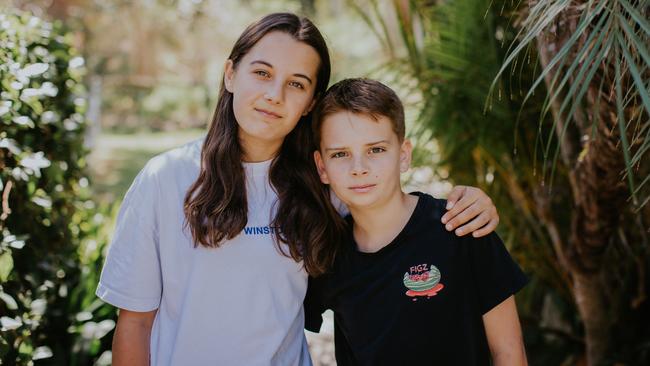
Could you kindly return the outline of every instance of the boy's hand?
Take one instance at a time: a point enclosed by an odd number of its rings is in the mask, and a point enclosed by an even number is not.
[[[481,237],[493,232],[499,222],[499,216],[495,207],[490,198],[479,188],[467,186],[455,186],[450,193],[447,199],[447,208],[448,212],[440,219],[448,231],[455,230],[455,235],[462,236],[472,232],[473,237]]]

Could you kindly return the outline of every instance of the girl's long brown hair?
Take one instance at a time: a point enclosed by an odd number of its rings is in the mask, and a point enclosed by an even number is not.
[[[303,260],[306,270],[312,275],[322,274],[332,263],[342,239],[345,223],[330,202],[329,189],[320,182],[312,157],[315,146],[311,132],[311,113],[302,118],[285,139],[278,155],[271,164],[269,175],[270,182],[278,196],[276,213],[270,225],[274,227],[276,241],[281,252],[297,261]],[[233,95],[226,90],[222,80],[217,104],[210,127],[202,148],[200,174],[186,194],[184,204],[185,217],[196,246],[216,247],[240,234],[247,223],[247,200],[244,170],[242,164],[242,150],[238,137],[238,128],[233,109]],[[265,35],[273,31],[285,32],[297,40],[313,47],[320,56],[320,62],[314,98],[318,99],[324,94],[329,80],[331,67],[327,46],[321,34],[310,20],[288,13],[274,13],[266,16],[246,29],[235,43],[229,57],[235,68],[251,48]]]

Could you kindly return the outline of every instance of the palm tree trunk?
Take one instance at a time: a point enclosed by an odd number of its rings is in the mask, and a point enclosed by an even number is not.
[[[614,322],[606,313],[616,300],[608,297],[608,286],[604,279],[607,271],[605,264],[606,251],[615,235],[628,192],[620,174],[625,168],[623,156],[617,144],[619,140],[615,104],[599,91],[600,78],[604,75],[604,67],[599,70],[600,77],[595,78],[589,90],[589,96],[582,111],[578,110],[572,118],[582,118],[585,110],[594,110],[596,100],[600,98],[596,136],[590,139],[592,123],[575,123],[577,138],[561,134],[562,122],[566,116],[562,115],[557,101],[551,107],[554,120],[558,124],[556,130],[560,145],[562,161],[567,168],[574,201],[571,214],[571,232],[564,251],[568,271],[571,275],[573,295],[584,326],[587,364],[595,366],[603,363],[612,349],[611,331]],[[565,41],[575,30],[577,15],[568,10],[555,26],[556,32],[548,32],[536,40],[542,68],[546,68],[553,56],[552,52],[561,49]],[[546,76],[546,85],[550,91],[553,75]],[[609,86],[614,82],[606,79],[603,90],[613,90]]]
[[[573,280],[573,291],[576,304],[584,325],[587,364],[593,366],[602,364],[609,348],[611,323],[606,313],[607,311],[603,299],[603,288],[601,278],[601,273],[588,274],[580,273],[576,273],[572,276]]]

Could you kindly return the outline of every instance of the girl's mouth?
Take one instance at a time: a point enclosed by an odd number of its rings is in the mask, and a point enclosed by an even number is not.
[[[254,108],[255,110],[256,111],[263,115],[267,117],[274,118],[280,118],[282,117],[278,114],[264,109],[257,108]]]

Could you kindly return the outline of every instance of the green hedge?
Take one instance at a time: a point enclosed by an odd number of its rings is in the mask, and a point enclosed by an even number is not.
[[[64,32],[60,24],[46,22],[29,14],[15,12],[0,15],[0,198],[0,229],[2,239],[0,249],[0,364],[40,364],[73,365],[93,363],[109,345],[106,334],[114,328],[114,311],[97,300],[93,294],[102,260],[101,253],[106,241],[104,216],[91,200],[85,171],[87,150],[83,146],[86,100],[83,83],[84,61],[71,46],[72,35]]]

